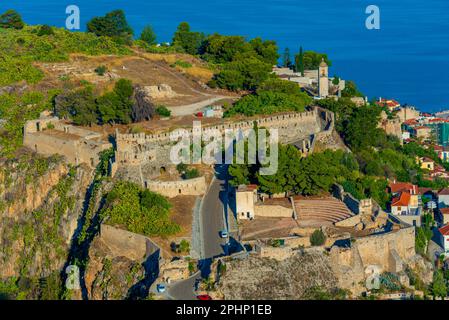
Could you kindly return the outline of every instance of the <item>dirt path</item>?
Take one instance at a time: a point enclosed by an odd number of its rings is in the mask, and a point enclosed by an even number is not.
[[[190,104],[173,106],[168,107],[169,110],[171,110],[173,116],[182,116],[191,115],[199,111],[205,107],[218,101],[224,99],[235,99],[239,98],[234,96],[228,95],[230,96],[216,94],[212,92],[203,92],[208,89],[201,90],[199,84],[192,81],[188,81],[183,75],[171,69],[164,64],[164,62],[151,60],[151,62],[158,66],[158,67],[177,79],[189,90],[194,93],[204,97],[207,99],[201,101]],[[137,50],[133,50],[140,58],[147,59],[144,54],[143,54]],[[194,88],[196,84],[197,88]]]

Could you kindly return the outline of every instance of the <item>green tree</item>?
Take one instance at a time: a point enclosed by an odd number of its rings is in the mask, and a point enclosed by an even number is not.
[[[291,59],[290,49],[289,48],[285,48],[283,56],[283,66],[287,68],[290,68],[292,64]]]
[[[190,29],[190,25],[186,22],[181,22],[178,27],[174,35],[172,45],[177,48],[189,54],[195,55],[199,53],[199,50],[205,38],[204,34],[199,32],[192,32]]]
[[[125,14],[123,10],[115,10],[108,13],[103,17],[95,17],[87,23],[87,28],[88,32],[94,33],[98,36],[106,36],[110,37],[119,42],[128,44],[131,43],[133,31],[126,19]]]
[[[155,45],[156,43],[156,35],[153,29],[150,25],[146,25],[148,26],[145,26],[140,36],[140,39],[149,45]]]
[[[436,270],[433,275],[433,281],[431,287],[432,294],[435,299],[437,297],[444,298],[447,296],[447,288],[446,281],[444,278],[443,274],[440,270]]]
[[[0,28],[8,28],[19,29],[23,29],[24,25],[25,25],[19,13],[14,10],[10,9],[12,10],[8,10],[0,16]]]
[[[163,117],[170,117],[171,113],[171,112],[166,106],[162,105],[161,105],[156,108],[156,113]]]
[[[325,244],[326,238],[322,230],[320,229],[318,229],[314,231],[310,237],[310,241],[312,246],[321,246]]]
[[[97,122],[97,116],[96,109],[95,98],[93,94],[92,88],[89,87],[73,91],[66,92],[59,95],[55,98],[55,113],[59,116],[63,118],[71,118],[75,124],[80,125],[90,125]]]
[[[358,89],[354,81],[347,81],[345,85],[345,89],[342,92],[342,96],[345,97],[362,97],[364,96]]]
[[[126,124],[131,122],[131,115],[133,106],[133,102],[132,98],[134,90],[131,81],[126,79],[120,79],[115,85],[114,90],[105,94],[97,99],[99,117],[102,123],[121,123]]]
[[[304,78],[304,72],[305,68],[304,61],[304,54],[302,46],[301,45],[299,53],[296,59],[297,59],[296,71],[301,73],[301,74]]]

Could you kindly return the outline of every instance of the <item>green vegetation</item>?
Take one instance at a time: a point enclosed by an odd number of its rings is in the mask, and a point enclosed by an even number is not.
[[[143,190],[137,185],[130,182],[119,181],[114,186],[112,190],[107,194],[104,208],[101,213],[101,216],[106,219],[108,224],[121,226],[132,232],[143,234],[149,236],[166,236],[178,233],[180,230],[180,226],[169,220],[169,210],[171,206],[169,202],[163,197],[148,190]]]
[[[425,256],[427,252],[428,246],[433,234],[432,229],[434,226],[434,222],[433,218],[430,214],[426,214],[422,216],[422,223],[420,227],[416,227],[415,232],[415,243],[416,251],[422,255]]]
[[[25,25],[19,13],[18,13],[14,10],[7,10],[6,12],[1,15],[0,16],[0,28],[8,28],[19,29],[23,29]]]
[[[182,68],[191,68],[192,66],[192,64],[188,62],[180,60],[178,60],[172,65],[174,66],[178,66]]]
[[[70,53],[81,53],[89,55],[112,54],[116,54],[120,55],[130,53],[129,49],[115,42],[110,37],[98,37],[91,33],[75,32],[70,32],[67,30],[55,28],[51,28],[53,34],[45,36],[39,36],[39,32],[42,27],[36,26],[27,26],[20,30],[14,29],[0,29],[0,68],[2,71],[0,74],[0,86],[7,85],[24,80],[31,84],[39,82],[43,78],[43,74],[39,69],[32,65],[33,62],[59,62],[68,61]]]
[[[331,61],[328,58],[327,54],[319,53],[312,51],[305,51],[304,54],[301,46],[299,53],[295,56],[295,61],[296,65],[295,69],[297,72],[301,72],[303,74],[304,70],[316,70],[320,67],[319,66],[323,59],[327,63],[328,67],[332,65]]]
[[[313,286],[309,288],[308,288],[304,294],[301,298],[301,299],[308,300],[346,300],[350,296],[350,292],[347,290],[336,288],[329,290],[325,288],[318,286]]]
[[[130,80],[120,79],[115,85],[113,91],[108,92],[97,98],[94,96],[92,87],[90,86],[72,91],[67,91],[60,94],[55,98],[55,103],[54,110],[57,115],[62,118],[70,118],[76,125],[91,125],[95,123],[106,124],[122,123],[126,124],[131,122],[131,116],[134,104],[133,99],[134,88]]]
[[[443,272],[437,269],[434,273],[433,277],[433,281],[431,285],[431,291],[434,298],[441,297],[439,298],[444,298],[448,295],[447,288],[447,283],[445,279],[444,278]]]
[[[145,42],[148,45],[153,46],[151,45],[156,45],[156,35],[153,29],[150,25],[148,25],[144,27],[140,36],[140,40]]]
[[[94,70],[96,74],[98,74],[100,76],[104,76],[104,75],[107,71],[107,67],[103,65],[102,65],[100,66],[99,66]]]
[[[342,97],[362,97],[364,96],[357,88],[356,84],[352,81],[347,81],[345,87],[345,88],[342,92]]]
[[[54,35],[54,32],[52,27],[48,25],[42,25],[39,29],[37,33],[37,35],[41,37],[42,36],[49,36]]]
[[[245,96],[234,104],[231,108],[225,111],[224,116],[228,118],[237,114],[242,114],[246,116],[253,116],[257,114],[271,114],[281,112],[293,111],[300,112],[304,111],[306,106],[311,103],[311,98],[306,94],[300,91],[299,87],[293,83],[277,79],[268,79],[262,83],[255,93]]]
[[[39,117],[40,112],[50,108],[52,98],[46,99],[41,93],[35,92],[27,92],[21,96],[14,94],[6,94],[0,95],[0,119],[6,120],[1,129],[0,130],[0,156],[10,158],[14,157],[15,152],[23,143],[23,126],[27,120],[35,119]],[[53,93],[49,92],[49,96]]]
[[[274,41],[264,41],[260,38],[255,38],[247,42],[243,36],[226,36],[214,34],[207,37],[202,46],[199,52],[206,61],[216,64],[220,66],[220,71],[210,83],[211,86],[216,86],[232,90],[256,90],[259,84],[268,79],[272,70],[272,66],[276,64],[279,57],[278,52],[278,47]]]
[[[181,22],[177,28],[173,38],[172,45],[179,51],[193,55],[197,55],[200,48],[205,37],[203,33],[198,32],[194,32],[190,30],[190,25],[186,22]]]
[[[161,116],[164,117],[170,117],[171,113],[171,112],[166,106],[162,105],[161,105],[156,108],[156,113]]]
[[[314,231],[310,237],[310,241],[312,246],[321,246],[325,244],[326,239],[325,235],[321,229],[318,229]]]
[[[115,41],[119,43],[126,44],[131,44],[132,42],[133,30],[129,25],[124,14],[123,10],[116,10],[106,14],[104,17],[95,17],[87,23],[87,31],[93,33],[98,36],[106,36],[111,38]]]

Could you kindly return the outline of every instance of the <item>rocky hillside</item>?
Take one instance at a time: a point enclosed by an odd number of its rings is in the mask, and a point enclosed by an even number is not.
[[[337,284],[337,279],[332,270],[330,264],[330,259],[324,254],[317,252],[299,253],[283,261],[279,261],[272,259],[249,257],[248,259],[231,261],[226,264],[226,272],[221,278],[218,290],[227,300],[240,299],[262,300],[273,299],[288,299],[286,300],[313,298],[312,294],[318,290],[326,292],[334,292],[338,291]]]
[[[21,279],[22,287],[14,288],[26,298],[42,298],[42,288],[48,277],[53,277],[55,290],[51,292],[49,298],[56,298],[59,294],[58,276],[67,260],[70,243],[82,211],[85,193],[91,180],[92,171],[84,167],[72,168],[67,165],[58,157],[45,158],[23,152],[17,159],[2,162],[0,174],[0,260],[1,264],[0,273],[0,279]]]

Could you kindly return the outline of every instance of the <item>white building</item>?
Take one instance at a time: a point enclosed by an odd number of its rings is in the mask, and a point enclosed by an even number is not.
[[[236,190],[236,214],[238,220],[242,220],[253,219],[255,215],[254,205],[257,201],[257,185],[240,185]]]

